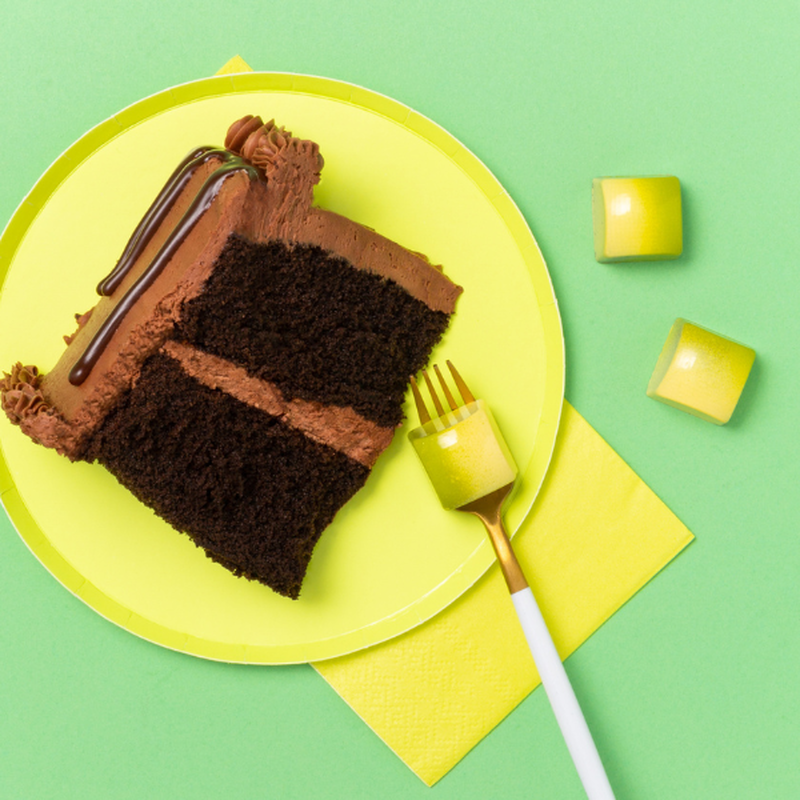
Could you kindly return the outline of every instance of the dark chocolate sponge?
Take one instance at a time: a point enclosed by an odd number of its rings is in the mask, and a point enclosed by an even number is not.
[[[189,531],[196,544],[236,574],[261,581],[285,596],[297,598],[316,541],[339,509],[364,483],[370,470],[343,454],[311,440],[282,422],[188,377],[174,360],[162,354],[148,359],[136,384],[93,437],[87,456],[105,465],[123,485],[179,531]]]
[[[327,405],[350,406],[366,418],[391,428],[402,422],[402,406],[409,376],[418,373],[448,324],[448,315],[426,306],[392,281],[355,267],[315,246],[289,246],[279,241],[256,245],[234,235],[228,242],[203,293],[186,304],[176,337],[241,366],[254,376],[275,383],[287,396],[319,401]]]

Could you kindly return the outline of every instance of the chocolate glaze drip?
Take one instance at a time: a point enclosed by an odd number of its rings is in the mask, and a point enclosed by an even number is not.
[[[152,261],[121,299],[97,331],[86,349],[70,371],[69,382],[77,387],[84,382],[126,315],[158,277],[217,195],[225,180],[237,171],[246,171],[251,179],[261,179],[258,169],[228,151],[216,151],[216,155],[223,154],[225,163],[210,175],[175,228],[167,238]],[[206,158],[210,158],[212,151],[204,149],[201,155],[190,158],[172,175],[179,182],[185,168],[195,168]],[[141,225],[143,235],[152,236],[152,229],[157,228],[156,216],[166,212],[167,208],[154,214],[147,223]],[[164,195],[170,197],[172,203],[178,194],[169,191],[171,179],[165,188]]]
[[[226,162],[232,154],[225,150],[205,146],[190,152],[174,171],[134,231],[114,269],[97,285],[97,293],[102,296],[110,296],[120,284],[135,261],[141,254],[187,184],[198,167],[212,158],[219,157]]]

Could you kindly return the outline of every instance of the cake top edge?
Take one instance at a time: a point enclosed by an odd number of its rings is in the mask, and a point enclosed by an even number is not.
[[[312,186],[319,182],[324,160],[319,150],[319,145],[313,141],[296,137],[282,126],[278,126],[273,119],[265,123],[260,116],[246,115],[230,125],[224,143],[225,148],[254,166],[268,181],[281,182],[307,182]]]

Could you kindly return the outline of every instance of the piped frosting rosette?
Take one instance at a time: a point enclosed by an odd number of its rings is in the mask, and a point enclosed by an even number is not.
[[[27,417],[49,411],[49,407],[40,389],[41,378],[37,367],[17,362],[12,368],[11,373],[3,373],[3,377],[0,381],[0,392],[2,396],[2,407],[13,424],[19,424]]]
[[[225,147],[255,166],[270,181],[283,182],[289,179],[296,181],[299,174],[305,176],[312,187],[319,182],[324,161],[315,142],[295,137],[282,126],[278,127],[272,119],[265,124],[259,116],[247,115],[231,125],[226,136]]]

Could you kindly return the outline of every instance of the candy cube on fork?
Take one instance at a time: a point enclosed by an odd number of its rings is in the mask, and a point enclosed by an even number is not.
[[[429,412],[417,381],[411,378],[412,390],[421,425],[409,433],[409,437],[444,507],[474,514],[482,521],[488,533],[509,590],[513,604],[547,695],[589,800],[606,800],[614,796],[595,745],[561,660],[505,530],[502,518],[502,507],[513,487],[517,472],[516,465],[487,404],[482,400],[476,400],[451,362],[446,361],[462,400],[457,402],[437,365],[433,367],[450,410],[445,410],[426,369],[422,374],[435,410],[435,416]]]

